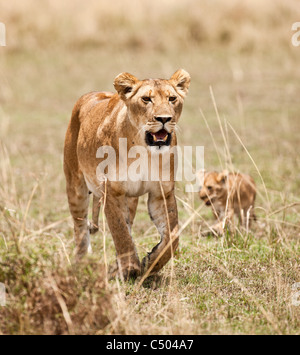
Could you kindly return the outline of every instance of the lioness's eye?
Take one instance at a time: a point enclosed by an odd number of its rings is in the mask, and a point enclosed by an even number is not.
[[[175,102],[177,98],[175,96],[171,96],[170,98],[169,96],[169,101],[171,102]]]
[[[150,97],[145,97],[147,96],[143,97],[142,96],[142,100],[146,103],[148,103],[152,101]]]
[[[212,186],[207,186],[208,191],[209,190],[212,190]]]

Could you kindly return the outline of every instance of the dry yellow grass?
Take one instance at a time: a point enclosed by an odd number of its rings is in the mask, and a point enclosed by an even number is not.
[[[0,21],[7,25],[7,47],[0,47],[0,279],[7,287],[7,308],[0,307],[0,332],[12,334],[44,333],[147,334],[299,334],[300,307],[292,305],[293,284],[300,281],[299,250],[300,222],[300,163],[298,151],[300,123],[299,115],[300,49],[291,45],[292,23],[300,20],[300,10],[297,0],[279,1],[224,1],[161,0],[156,2],[117,0],[110,3],[102,1],[19,1],[13,0],[0,3]],[[62,149],[64,136],[73,105],[80,95],[91,90],[113,90],[112,81],[119,72],[128,71],[139,77],[167,77],[180,67],[184,67],[192,75],[192,84],[180,125],[179,144],[204,145],[206,168],[219,170],[223,166],[254,175],[258,188],[257,211],[259,220],[249,235],[239,231],[222,239],[201,238],[200,231],[213,221],[210,210],[203,206],[196,195],[184,194],[183,184],[177,184],[180,223],[184,228],[181,236],[180,249],[173,261],[156,278],[137,283],[104,282],[98,274],[104,261],[103,246],[104,230],[106,256],[109,263],[114,262],[115,252],[107,226],[94,236],[91,266],[83,265],[79,272],[71,267],[74,248],[72,226],[67,204],[62,166]],[[142,197],[133,231],[141,256],[151,249],[159,237],[147,214],[146,200]],[[101,297],[116,310],[115,316],[101,313]],[[47,327],[43,329],[41,318],[45,316],[39,306],[48,307]],[[101,315],[96,321],[92,316],[94,311]],[[108,286],[107,294],[100,291]]]

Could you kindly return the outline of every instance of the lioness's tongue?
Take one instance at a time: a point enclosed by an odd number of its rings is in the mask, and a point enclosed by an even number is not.
[[[164,140],[167,135],[168,134],[166,130],[163,129],[157,132],[152,134],[153,135],[155,136],[157,140]]]

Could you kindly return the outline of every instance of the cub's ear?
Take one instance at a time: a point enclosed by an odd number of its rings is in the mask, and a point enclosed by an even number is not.
[[[228,170],[224,170],[224,171],[218,174],[217,179],[216,179],[218,183],[225,183],[225,182],[227,179],[229,173]]]
[[[189,73],[187,72],[183,69],[179,69],[174,73],[170,79],[170,80],[176,89],[179,94],[183,97],[185,97],[188,92],[189,87],[191,78],[190,77]]]
[[[198,184],[199,188],[202,188],[204,184],[205,175],[207,174],[207,173],[205,169],[201,169],[203,170],[199,170],[196,172],[197,186]]]
[[[118,75],[114,80],[114,86],[120,96],[124,101],[128,99],[135,85],[137,84],[139,80],[134,76],[130,74],[125,72]]]

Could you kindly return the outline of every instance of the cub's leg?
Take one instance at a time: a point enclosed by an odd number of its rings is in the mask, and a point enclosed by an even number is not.
[[[142,265],[143,272],[146,272],[148,268],[154,266],[149,274],[153,274],[159,271],[170,259],[173,255],[179,244],[178,227],[178,217],[176,199],[173,191],[165,195],[165,201],[162,195],[155,196],[150,193],[148,200],[148,208],[149,214],[160,234],[161,240],[143,260]]]
[[[239,220],[242,226],[247,229],[250,228],[253,221],[256,221],[256,216],[254,212],[253,206],[251,206],[246,210],[246,214],[244,210],[243,209],[243,213],[240,212],[239,216]]]
[[[67,193],[70,211],[73,218],[74,224],[74,233],[76,245],[75,254],[77,260],[81,259],[86,253],[91,251],[88,224],[89,191],[87,187],[83,176],[81,172],[74,173],[70,173],[65,166],[66,175],[67,189]]]
[[[224,229],[226,226],[232,233],[234,230],[234,211],[233,207],[229,204],[226,211],[222,211],[218,217],[218,222],[211,227],[211,230],[212,232],[218,234],[216,235],[221,235],[223,234],[225,230]]]
[[[215,219],[220,220],[222,218],[223,214],[224,214],[222,210],[218,208],[215,208],[213,205],[212,210],[213,214],[215,218]]]
[[[134,217],[136,209],[133,208],[131,214],[127,203],[127,199],[124,195],[118,196],[114,195],[112,191],[108,191],[106,198],[105,209],[105,213],[109,228],[113,238],[117,254],[117,261],[125,280],[131,277],[137,277],[140,273],[140,263],[135,246],[130,233],[130,227]]]

